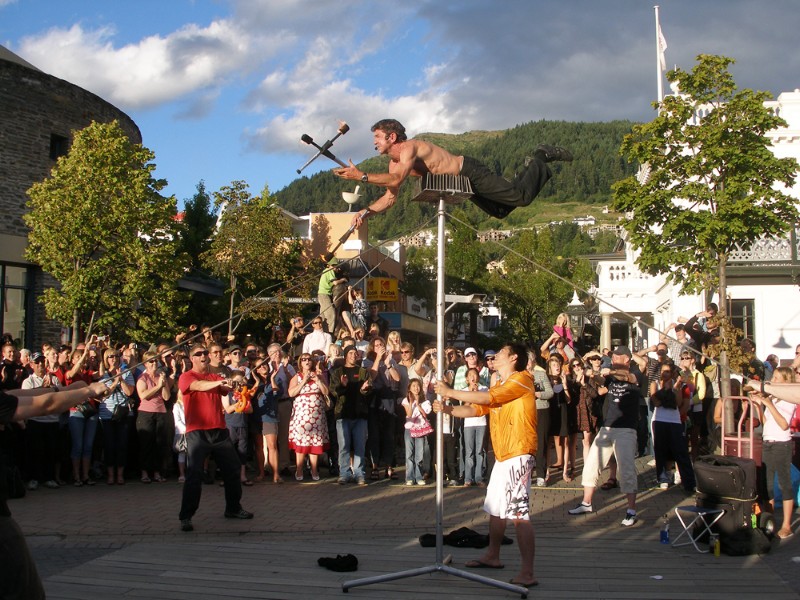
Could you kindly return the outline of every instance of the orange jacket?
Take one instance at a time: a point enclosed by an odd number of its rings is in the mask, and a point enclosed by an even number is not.
[[[500,385],[490,389],[491,401],[490,405],[473,405],[479,416],[490,414],[490,435],[496,459],[502,461],[521,455],[535,455],[537,448],[537,412],[534,393],[535,389],[533,377],[528,371],[519,371],[514,373]]]

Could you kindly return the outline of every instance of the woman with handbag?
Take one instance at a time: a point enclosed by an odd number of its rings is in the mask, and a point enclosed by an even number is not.
[[[124,468],[126,463],[128,438],[128,419],[130,412],[130,396],[135,392],[135,387],[132,373],[126,372],[123,376],[120,366],[120,355],[118,351],[112,348],[108,348],[104,351],[100,370],[101,374],[100,381],[108,388],[109,393],[99,405],[99,419],[103,433],[104,447],[104,460],[107,470],[107,485],[124,485]]]
[[[70,454],[72,463],[74,486],[78,487],[96,484],[89,474],[92,453],[98,422],[98,400],[90,399],[81,404],[70,408],[68,424],[71,440],[71,447]],[[85,351],[77,350],[73,351],[71,356],[73,367],[67,375],[67,383],[70,384],[76,381],[83,381],[88,384],[97,380],[97,374],[93,371],[89,370],[87,365],[88,345]]]
[[[328,387],[317,366],[321,366],[320,361],[314,361],[310,354],[303,352],[298,361],[299,372],[291,381],[288,391],[290,397],[294,398],[289,428],[289,447],[295,451],[296,459],[296,467],[295,480],[303,481],[303,471],[306,454],[310,458],[312,480],[319,481],[318,457],[329,449],[330,445],[327,423],[325,412]]]
[[[154,351],[147,351],[143,357],[145,369],[136,383],[136,388],[140,402],[135,423],[139,443],[141,476],[142,483],[159,482],[166,482],[160,471],[164,463],[164,456],[168,443],[168,418],[166,405],[171,395],[171,382],[164,369],[158,369],[158,354]],[[149,475],[150,471],[154,472],[151,480]]]

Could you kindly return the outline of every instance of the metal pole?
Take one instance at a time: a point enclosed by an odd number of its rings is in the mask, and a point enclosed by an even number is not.
[[[442,381],[444,372],[445,348],[445,237],[445,206],[444,197],[441,195],[439,202],[437,225],[437,324],[437,381]],[[443,497],[444,471],[443,430],[444,416],[441,412],[436,414],[436,557],[436,564],[441,565],[443,561]],[[441,400],[441,396],[437,396],[437,400]]]

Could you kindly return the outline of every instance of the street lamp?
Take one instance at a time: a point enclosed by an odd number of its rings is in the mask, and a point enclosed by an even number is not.
[[[567,307],[566,311],[569,317],[572,329],[576,332],[582,332],[582,329],[587,312],[585,305],[579,300],[577,293],[577,289],[573,293],[573,297]]]

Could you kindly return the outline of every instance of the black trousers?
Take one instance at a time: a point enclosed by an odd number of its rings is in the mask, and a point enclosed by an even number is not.
[[[54,467],[58,456],[59,426],[58,422],[39,422],[31,419],[27,421],[25,434],[27,457],[27,468],[29,479],[40,481],[56,480],[56,476]]]
[[[369,408],[368,423],[368,435],[367,446],[369,453],[372,467],[380,468],[392,466],[394,461],[395,447],[395,439],[394,435],[395,425],[395,415],[376,407]]]
[[[537,442],[536,465],[536,477],[540,479],[545,479],[547,475],[548,461],[547,453],[550,439],[548,434],[550,426],[550,408],[537,409]]]
[[[660,483],[668,482],[666,466],[669,459],[674,460],[678,468],[684,488],[689,492],[693,491],[696,485],[696,480],[691,460],[689,456],[684,423],[667,423],[653,420],[652,424],[653,430],[653,442],[657,476]]]
[[[514,208],[529,205],[547,182],[551,178],[552,174],[547,164],[537,158],[532,159],[530,163],[513,181],[509,181],[495,173],[475,159],[465,156],[460,174],[469,178],[475,195],[471,199],[477,206],[489,214],[498,218],[505,218]]]
[[[143,412],[139,410],[136,420],[136,428],[138,439],[140,455],[140,469],[147,471],[161,471],[164,465],[164,456],[168,441],[167,433],[168,419],[167,413]]]
[[[241,503],[242,489],[240,477],[240,460],[230,440],[228,429],[213,429],[211,430],[194,430],[186,434],[187,444],[186,480],[183,487],[182,501],[179,516],[181,520],[191,518],[197,511],[201,496],[203,476],[203,465],[206,458],[210,455],[222,472],[226,505],[225,512],[235,512],[241,509]]]

